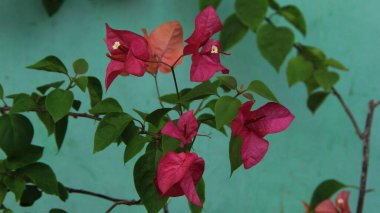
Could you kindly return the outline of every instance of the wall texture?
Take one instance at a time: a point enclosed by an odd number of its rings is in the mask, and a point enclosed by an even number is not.
[[[361,162],[361,146],[347,117],[335,98],[331,96],[314,116],[306,108],[306,91],[301,84],[288,89],[284,70],[278,75],[261,56],[257,49],[254,34],[249,32],[245,39],[231,50],[232,56],[222,58],[224,64],[239,81],[247,85],[251,80],[259,79],[268,83],[282,103],[288,107],[296,116],[294,123],[286,132],[267,137],[272,146],[261,164],[248,171],[240,169],[229,178],[228,139],[218,133],[206,128],[201,129],[201,133],[212,133],[213,140],[203,138],[197,142],[195,148],[206,161],[205,181],[206,185],[206,197],[205,212],[303,212],[302,200],[309,200],[316,185],[327,178],[334,178],[348,184],[358,185]],[[60,76],[26,70],[26,66],[49,54],[57,55],[68,64],[80,57],[86,58],[90,65],[90,74],[103,79],[108,60],[105,56],[107,50],[103,40],[105,36],[105,22],[116,28],[121,28],[139,32],[143,26],[150,30],[166,21],[179,20],[183,25],[186,38],[193,30],[193,21],[198,12],[197,1],[154,0],[67,0],[57,14],[51,18],[47,16],[39,1],[1,0],[0,5],[0,81],[7,94],[29,91],[40,85],[60,79]],[[379,1],[369,0],[364,3],[358,1],[330,0],[309,1],[289,0],[283,2],[295,3],[305,14],[309,30],[307,38],[297,37],[299,41],[319,47],[328,54],[340,60],[350,68],[349,73],[342,73],[338,87],[362,125],[367,109],[367,101],[373,97],[379,98],[380,85],[379,81],[380,54]],[[132,163],[123,165],[123,148],[111,147],[97,155],[92,155],[93,137],[96,125],[93,121],[81,119],[71,119],[67,137],[61,151],[57,152],[53,138],[48,138],[45,130],[34,114],[28,114],[34,123],[35,133],[34,143],[47,147],[42,160],[52,166],[60,180],[68,186],[87,189],[123,198],[137,198],[131,173],[133,168]],[[137,107],[150,112],[157,107],[153,81],[149,75],[142,78],[118,78],[113,84],[106,96],[116,97],[128,112]],[[17,212],[47,212],[52,207],[59,207],[71,212],[103,212],[110,206],[109,202],[80,195],[71,195],[67,203],[62,203],[57,197],[45,196],[31,208],[25,209],[17,207],[12,196],[7,197],[6,203]],[[379,128],[380,112],[375,117],[368,182],[368,187],[376,190],[367,195],[365,212],[376,212],[380,207],[380,137]],[[189,58],[177,71],[181,88],[192,85],[189,81]],[[171,212],[188,212],[186,198],[171,199],[170,208]],[[174,92],[171,76],[161,75],[159,81],[163,93]],[[225,0],[217,10],[223,20],[233,12],[233,2]],[[128,207],[120,206],[113,212],[145,212],[144,207]],[[352,190],[351,207],[356,207],[357,190]],[[83,99],[88,99],[87,95],[77,94]],[[88,109],[88,101],[81,108]],[[263,100],[259,99],[259,105],[264,104]]]

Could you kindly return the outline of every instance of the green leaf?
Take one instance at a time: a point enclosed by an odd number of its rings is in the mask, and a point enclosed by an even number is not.
[[[112,112],[122,112],[123,110],[119,103],[113,98],[106,98],[98,103],[91,109],[89,111],[90,113],[95,115],[106,114]]]
[[[295,56],[295,57],[289,60],[286,70],[287,77],[288,79],[288,83],[289,87],[300,81],[305,81],[312,76],[313,70],[313,64],[310,62],[306,60],[301,56]]]
[[[51,55],[44,58],[34,64],[27,67],[27,68],[31,69],[40,70],[51,72],[55,72],[60,73],[67,74],[67,70],[65,66],[59,58]]]
[[[315,69],[317,69],[324,68],[325,66],[326,55],[319,49],[315,47],[302,45],[301,44],[297,44],[298,48],[302,49],[299,51],[298,52],[306,59],[313,63]]]
[[[81,77],[75,78],[73,79],[74,83],[84,92],[85,92],[88,84],[88,77],[84,76],[79,76]]]
[[[143,112],[136,109],[133,109],[133,111],[137,113],[144,121],[146,120],[146,116],[149,114]]]
[[[4,115],[0,117],[0,146],[3,151],[9,156],[15,156],[23,152],[31,144],[34,132],[33,127],[30,121],[25,116],[18,114],[7,114],[9,115]]]
[[[65,1],[63,0],[42,0],[44,6],[46,11],[47,12],[49,16],[53,16],[59,9],[63,3]]]
[[[44,147],[41,147],[33,145],[30,145],[23,149],[23,150],[20,154],[7,157],[6,164],[7,168],[11,169],[12,170],[20,168],[28,165],[33,163],[37,161],[42,157]]]
[[[80,58],[73,62],[73,68],[75,73],[79,75],[81,74],[85,74],[88,70],[89,66],[86,60],[82,58]]]
[[[207,6],[211,5],[216,9],[219,5],[221,1],[222,0],[199,0],[199,7],[200,11],[204,10]]]
[[[12,96],[13,100],[13,104],[12,108],[10,112],[13,113],[24,112],[33,110],[37,108],[37,105],[29,94],[22,93],[14,96]]]
[[[42,195],[41,191],[35,186],[33,186],[27,185],[26,188],[23,193],[20,202],[20,206],[24,207],[28,207],[33,205],[35,201],[39,199]]]
[[[45,94],[47,90],[49,90],[51,88],[58,88],[66,81],[59,81],[51,83],[41,86],[37,87],[37,89],[40,93],[41,91],[41,94]]]
[[[70,91],[59,89],[55,89],[47,95],[46,99],[45,104],[47,110],[50,114],[55,122],[59,121],[61,119],[68,114],[73,103],[74,97],[73,93]]]
[[[289,28],[285,27],[276,27],[270,24],[266,24],[260,28],[257,34],[257,44],[260,51],[264,58],[275,68],[278,73],[281,66],[288,54],[291,50],[293,46],[294,40],[294,34]]]
[[[237,88],[237,83],[236,79],[232,76],[219,76],[218,78],[221,83],[221,85],[226,87],[231,90],[236,90]]]
[[[2,207],[5,198],[7,194],[8,191],[6,187],[2,184],[0,184],[0,204]]]
[[[328,179],[330,180],[326,180],[319,184],[315,190],[314,190],[310,204],[309,210],[312,212],[314,212],[316,206],[322,202],[328,199],[338,191],[346,187],[346,185],[342,183],[332,179]]]
[[[242,23],[238,17],[237,18],[236,14],[231,14],[225,21],[223,25],[223,28],[220,35],[220,40],[222,47],[223,50],[227,50],[231,48],[236,44],[245,36],[248,31],[248,27]]]
[[[339,79],[339,75],[337,73],[325,71],[326,70],[319,70],[315,72],[314,71],[314,75],[315,79],[322,88],[327,92],[329,92],[333,86],[337,83]]]
[[[144,147],[146,142],[150,141],[149,140],[149,139],[140,135],[136,135],[133,139],[129,140],[126,147],[124,154],[124,163],[126,163],[139,153]]]
[[[280,9],[280,5],[274,0],[268,0],[269,5],[272,9],[276,11]]]
[[[43,123],[47,130],[49,136],[54,133],[55,129],[55,125],[54,121],[51,116],[48,112],[43,112],[37,111],[36,113],[41,122]]]
[[[134,181],[136,189],[145,207],[149,213],[155,213],[159,211],[164,205],[169,198],[160,198],[160,195],[155,186],[154,180],[157,174],[156,167],[157,163],[161,156],[158,152],[154,150],[149,150],[144,155],[139,158],[135,165],[134,170]]]
[[[305,36],[306,34],[306,23],[303,15],[301,11],[296,6],[292,5],[286,5],[288,6],[281,7],[278,11],[278,13],[282,16],[290,23],[296,28]]]
[[[92,108],[94,106],[102,100],[102,96],[103,92],[101,84],[99,80],[95,77],[89,76],[88,78],[88,82],[87,87],[89,92],[91,104]]]
[[[72,108],[76,110],[77,112],[80,108],[82,103],[80,103],[82,102],[78,100],[74,100],[72,106]]]
[[[4,91],[2,86],[0,83],[0,99],[3,99],[4,97]]]
[[[125,113],[119,112],[114,112],[106,115],[100,122],[97,128],[95,133],[94,146],[94,153],[95,153],[104,149],[109,146],[112,142],[115,142],[122,133],[127,126],[132,120],[131,116]]]
[[[52,209],[48,212],[51,213],[68,213],[64,210],[55,208],[53,209]]]
[[[348,71],[348,68],[345,66],[339,61],[333,58],[330,58],[326,60],[325,63],[327,66],[332,67],[336,69],[344,71]]]
[[[238,110],[241,105],[241,101],[237,99],[229,96],[224,96],[220,98],[219,99],[215,105],[215,112],[216,128],[220,129],[222,127],[226,124],[228,124],[237,116]]]
[[[25,167],[18,169],[16,172],[17,175],[23,175],[29,177],[36,185],[38,187],[44,192],[48,194],[50,194],[59,195],[58,190],[58,185],[56,177],[54,173],[51,168],[47,165],[43,163],[38,162],[29,165]]]
[[[3,182],[7,187],[7,188],[15,194],[16,201],[19,201],[26,187],[26,183],[24,179],[20,177],[16,176],[5,176],[3,180]]]
[[[235,2],[235,6],[236,14],[243,23],[254,31],[256,31],[265,18],[268,8],[268,1],[266,0],[236,0]]]
[[[164,155],[170,151],[174,151],[178,149],[180,146],[181,141],[179,141],[179,140],[166,135],[162,135],[161,148],[162,155]]]
[[[59,150],[60,150],[62,145],[67,131],[68,123],[68,116],[65,116],[56,123],[55,124],[55,138],[58,149]]]
[[[159,124],[161,120],[168,112],[172,110],[172,108],[161,108],[154,111],[146,116],[146,121],[156,126],[156,128]]]
[[[188,101],[202,99],[211,95],[216,95],[217,93],[217,86],[208,81],[207,81],[205,82],[204,82],[195,87],[184,96],[183,96],[181,100]]]
[[[58,182],[58,187],[59,197],[62,201],[66,201],[68,198],[69,194],[66,188],[65,187],[62,183]]]
[[[267,99],[275,102],[279,102],[272,92],[269,88],[265,83],[259,80],[254,80],[256,81],[251,82],[249,86],[248,85],[248,90],[249,90]]]
[[[320,87],[318,83],[316,81],[314,77],[315,76],[312,76],[309,78],[304,82],[308,92],[308,96],[309,95],[313,92]]]
[[[307,104],[307,105],[310,110],[310,111],[314,113],[319,107],[323,102],[329,94],[330,93],[321,92],[317,92],[312,94],[308,97]]]
[[[197,183],[196,187],[196,191],[199,197],[203,205],[205,201],[205,183],[202,177],[198,183]],[[203,208],[194,204],[193,203],[189,201],[189,207],[191,211],[191,213],[201,213]]]
[[[206,113],[207,114],[203,114],[199,116],[197,120],[202,123],[207,125],[221,132],[222,134],[227,135],[227,134],[224,127],[218,129],[216,126],[216,123],[214,115]]]
[[[229,154],[231,173],[230,171],[230,176],[232,176],[233,172],[242,165],[242,161],[241,152],[242,141],[241,137],[236,137],[232,135],[231,136],[231,137],[229,145]]]

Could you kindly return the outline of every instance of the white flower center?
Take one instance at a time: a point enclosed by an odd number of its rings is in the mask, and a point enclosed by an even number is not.
[[[218,54],[219,53],[218,48],[217,46],[213,45],[211,48],[211,53],[216,54]]]
[[[345,201],[341,198],[337,200],[338,204],[343,204],[344,202]]]
[[[118,49],[119,45],[120,47],[120,42],[119,41],[115,41],[112,47],[114,50]]]

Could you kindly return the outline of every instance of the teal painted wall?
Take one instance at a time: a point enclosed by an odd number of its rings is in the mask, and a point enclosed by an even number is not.
[[[302,84],[288,88],[284,70],[278,75],[259,54],[254,34],[250,33],[245,39],[231,50],[232,56],[222,58],[223,64],[246,86],[251,80],[260,79],[270,84],[280,101],[295,114],[296,119],[288,131],[267,137],[271,144],[269,151],[262,163],[248,171],[241,169],[229,179],[228,139],[218,133],[204,127],[199,131],[204,134],[212,133],[213,140],[203,138],[197,142],[195,149],[206,161],[205,177],[207,194],[205,212],[303,212],[302,200],[309,200],[313,190],[323,179],[336,178],[347,184],[358,185],[361,162],[361,146],[347,117],[335,98],[330,96],[314,117],[306,108],[306,92]],[[103,39],[105,35],[105,22],[116,28],[127,29],[138,32],[145,26],[149,31],[165,21],[178,20],[182,23],[186,37],[193,31],[193,21],[198,12],[197,1],[154,0],[100,0],[66,1],[59,12],[53,18],[48,18],[39,1],[1,0],[0,5],[0,80],[7,94],[29,91],[40,85],[61,79],[59,75],[28,70],[24,67],[49,54],[57,55],[68,64],[80,57],[86,58],[90,65],[90,74],[103,79],[108,60],[104,55],[107,51]],[[329,55],[339,59],[351,69],[348,73],[342,73],[338,88],[359,120],[363,125],[367,109],[367,102],[370,98],[379,97],[380,86],[379,81],[380,54],[379,1],[369,0],[364,4],[357,1],[331,0],[308,1],[288,0],[300,7],[305,14],[308,25],[308,35],[306,39],[299,36],[298,40],[321,48]],[[122,164],[124,150],[115,146],[97,154],[92,155],[93,137],[96,125],[93,121],[82,119],[71,119],[67,137],[62,149],[58,154],[53,138],[48,138],[45,130],[34,114],[28,114],[34,123],[35,133],[34,143],[47,147],[42,160],[52,166],[60,181],[69,186],[91,190],[123,198],[137,198],[132,177],[133,163]],[[134,108],[150,111],[158,107],[152,79],[149,75],[142,78],[118,78],[113,84],[106,97],[115,97],[122,103],[124,110],[130,111]],[[106,201],[80,195],[71,195],[67,203],[62,203],[57,197],[45,196],[30,209],[17,208],[11,195],[5,202],[17,212],[47,212],[52,207],[59,207],[71,212],[103,212],[112,204]],[[364,212],[377,212],[380,207],[380,138],[379,127],[380,113],[376,114],[372,139],[370,169],[367,187],[377,190],[367,195]],[[193,86],[189,81],[190,61],[188,57],[177,71],[180,87]],[[170,212],[187,212],[187,201],[184,197],[171,199]],[[162,93],[174,92],[174,87],[170,76],[159,75]],[[217,10],[223,20],[233,12],[233,2],[225,0]],[[145,212],[144,207],[128,207],[120,206],[113,212]],[[351,207],[356,208],[357,190],[352,192]],[[77,92],[78,99],[88,99],[87,95]],[[88,109],[89,105],[86,101],[81,110]],[[259,106],[264,103],[262,99],[258,99]]]

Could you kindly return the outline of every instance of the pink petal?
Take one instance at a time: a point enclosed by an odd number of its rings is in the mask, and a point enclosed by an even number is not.
[[[195,29],[193,33],[186,41],[188,44],[184,49],[184,55],[192,54],[196,52],[198,52],[199,47],[201,46],[216,33],[220,31],[223,27],[221,22],[215,10],[212,6],[208,6],[208,7],[198,14],[195,21]]]
[[[183,41],[183,32],[181,24],[177,21],[172,21],[163,24],[158,27],[151,33],[149,38],[151,46],[155,55],[156,55],[158,60],[166,63],[172,66],[178,58],[182,55],[184,46]],[[171,68],[161,63],[159,66],[160,71],[166,73],[171,71]],[[179,60],[176,65],[180,64],[182,61],[182,59]]]
[[[268,149],[269,145],[268,141],[255,135],[254,133],[247,134],[249,135],[243,137],[243,140],[241,150],[242,159],[244,166],[245,169],[248,169],[255,165],[259,163],[265,155]]]
[[[181,182],[181,187],[184,193],[188,200],[198,206],[201,206],[202,208],[202,203],[196,191],[195,184],[191,176],[189,175],[188,175],[184,177],[184,178]]]
[[[106,22],[106,36],[105,41],[109,50],[111,54],[119,54],[122,52],[119,48],[115,49],[113,47],[116,41],[117,42],[119,42],[121,46],[122,45],[128,48],[130,47],[130,42],[135,39],[140,37],[142,37],[130,31],[124,30],[118,30],[111,28]]]
[[[111,60],[107,67],[105,82],[106,89],[107,91],[109,87],[116,77],[123,72],[124,68],[124,63],[119,61]]]
[[[178,129],[182,132],[182,134],[186,140],[185,143],[189,143],[196,135],[198,131],[199,125],[194,115],[193,110],[192,110],[183,114],[179,119],[177,125],[178,125]]]
[[[145,62],[142,61],[138,59],[133,55],[132,51],[129,51],[125,64],[125,67],[128,73],[132,75],[138,76],[140,77],[144,75],[146,68]]]
[[[193,162],[189,169],[188,175],[184,176],[183,180],[181,182],[181,187],[186,196],[189,200],[190,201],[196,205],[201,206],[202,206],[202,204],[196,191],[195,187],[198,183],[200,180],[202,176],[204,171],[205,163],[203,159],[198,157],[195,153],[186,153],[196,156],[196,158]]]
[[[195,156],[191,155],[188,155],[184,153],[175,153],[171,151],[164,156],[160,159],[157,172],[157,185],[160,190],[162,194],[166,194],[168,190],[177,183],[181,181],[188,171]]]
[[[336,196],[335,201],[335,202],[337,206],[341,211],[341,213],[351,213],[351,211],[349,205],[349,199],[350,191],[342,191]]]
[[[142,30],[144,37],[148,43],[149,49],[149,61],[157,61],[157,59],[153,51],[153,50],[149,36],[147,31],[144,27]],[[146,64],[147,68],[146,68],[148,72],[154,75],[157,74],[158,68],[158,63],[156,63],[146,62]]]
[[[256,110],[251,113],[250,118],[256,120],[251,122],[247,125],[249,129],[256,132],[257,135],[262,137],[268,134],[271,134],[283,131],[290,125],[294,118],[294,117],[288,109],[280,104],[272,102],[270,102]]]
[[[192,64],[190,72],[190,80],[194,82],[203,82],[208,80],[214,76],[216,72],[223,70],[228,72],[228,70],[222,66],[219,62],[220,62],[218,59],[219,55],[202,55],[198,53],[194,53],[192,57]]]
[[[183,136],[182,133],[172,121],[168,121],[161,131],[161,133],[177,139],[182,140],[185,138]]]
[[[326,200],[319,204],[315,209],[315,213],[339,213],[339,212],[334,205],[331,200],[327,199],[329,200]]]
[[[244,103],[239,109],[237,117],[231,122],[231,128],[232,132],[235,136],[237,135],[241,136],[245,136],[247,134],[248,130],[245,126],[245,123],[246,121],[249,117],[250,111],[254,103],[251,101],[247,101],[249,102]]]

